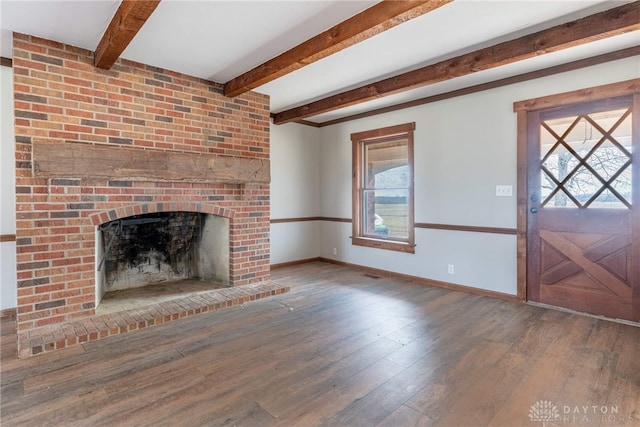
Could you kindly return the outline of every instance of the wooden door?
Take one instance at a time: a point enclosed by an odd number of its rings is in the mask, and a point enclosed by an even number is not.
[[[638,115],[634,108],[634,96],[621,97],[538,111],[528,112],[527,174],[528,178],[527,249],[527,296],[529,300],[609,317],[636,321],[640,321],[639,244],[640,236],[638,231],[640,167],[637,160],[640,147],[638,140]]]

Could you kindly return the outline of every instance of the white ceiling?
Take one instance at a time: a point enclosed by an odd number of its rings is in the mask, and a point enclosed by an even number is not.
[[[631,1],[563,0],[516,0],[500,1],[478,0],[457,0],[256,89],[271,96],[271,111],[278,112],[458,55],[621,5]],[[313,0],[214,1],[163,0],[121,57],[223,83],[231,79],[373,5],[375,1]],[[11,57],[11,31],[22,32],[94,50],[119,5],[119,0],[69,1],[0,0],[0,56]],[[577,60],[640,44],[640,30],[632,33],[595,42],[398,94],[316,116],[308,119],[319,123],[366,111]]]

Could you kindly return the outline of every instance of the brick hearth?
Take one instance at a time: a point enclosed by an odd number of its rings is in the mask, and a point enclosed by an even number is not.
[[[235,306],[271,296],[278,295],[288,292],[290,288],[271,281],[266,282],[214,290],[134,309],[94,316],[79,320],[41,327],[18,333],[18,341],[22,343],[20,347],[18,356],[22,358],[116,335],[180,319],[197,314]]]

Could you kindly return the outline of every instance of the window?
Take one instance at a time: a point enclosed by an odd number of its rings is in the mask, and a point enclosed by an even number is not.
[[[353,229],[352,244],[414,253],[413,172],[413,134],[415,122],[352,134],[353,162]]]
[[[632,106],[629,101],[619,108],[610,107],[611,101],[599,109],[578,115],[566,114],[561,117],[549,118],[543,117],[540,129],[541,155],[541,187],[542,207],[583,208],[631,208],[632,198]]]

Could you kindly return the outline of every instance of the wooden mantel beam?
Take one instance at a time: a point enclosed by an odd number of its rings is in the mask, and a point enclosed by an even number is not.
[[[224,85],[224,95],[231,97],[235,97],[328,56],[340,51],[409,20],[427,13],[453,0],[444,0],[397,1],[393,0],[385,0],[340,23],[318,35],[241,75],[231,80]]]
[[[449,59],[351,90],[347,91],[304,105],[274,114],[273,118],[276,125],[291,122],[404,91],[512,63],[547,53],[553,52],[640,29],[640,1],[631,3],[518,38]]]
[[[95,52],[95,66],[104,69],[110,69],[138,32],[157,7],[161,0],[123,0],[102,37]]]
[[[34,176],[45,178],[75,178],[137,180],[144,181],[200,182],[245,184],[252,183],[270,183],[270,163],[268,159],[227,157],[200,154],[126,148],[114,149],[118,147],[72,143],[60,143],[39,141],[33,144],[33,164]]]

